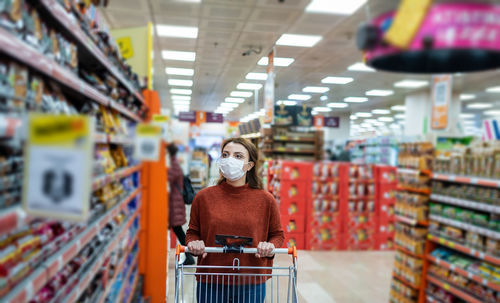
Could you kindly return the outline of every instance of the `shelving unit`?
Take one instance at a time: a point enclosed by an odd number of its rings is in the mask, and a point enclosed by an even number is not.
[[[271,128],[261,129],[262,138],[256,139],[259,147],[266,157],[274,159],[280,159],[286,157],[286,159],[309,160],[320,160],[323,155],[323,131],[313,131],[309,130],[305,131],[302,129],[286,126],[273,125]]]

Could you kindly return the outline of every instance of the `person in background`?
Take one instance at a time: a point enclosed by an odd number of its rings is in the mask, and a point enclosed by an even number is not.
[[[191,210],[191,214],[187,236],[187,244],[189,251],[198,256],[198,265],[221,266],[232,266],[234,257],[238,258],[241,266],[264,267],[271,267],[273,263],[273,249],[282,247],[284,240],[284,235],[280,220],[280,212],[276,201],[272,195],[263,189],[262,181],[257,174],[258,153],[256,147],[248,140],[241,138],[233,138],[227,140],[223,143],[221,157],[218,162],[221,175],[216,185],[201,190],[195,197]],[[205,268],[197,268],[198,289],[197,294],[197,302],[201,303],[210,302],[251,302],[260,303],[264,302],[266,291],[265,278],[248,279],[242,283],[229,281],[216,283],[216,276],[210,279],[205,276],[200,277],[201,274],[219,273],[223,270],[215,271]],[[211,247],[216,246],[215,235],[231,235],[248,237],[253,239],[252,246],[257,248],[257,254],[238,254],[234,255],[220,254],[205,254],[205,245]],[[258,272],[242,268],[239,273],[264,275],[271,273],[266,269],[258,269]],[[230,268],[228,274],[233,272]],[[220,276],[218,281],[223,281]]]
[[[344,149],[339,155],[337,160],[340,161],[346,162],[350,162],[351,160],[349,146],[349,142],[346,142],[344,148]]]
[[[186,245],[186,235],[181,226],[186,223],[186,209],[182,191],[184,186],[183,181],[184,175],[176,157],[178,149],[174,143],[170,143],[167,147],[167,150],[170,156],[170,167],[168,173],[168,180],[170,189],[169,200],[169,225],[174,232],[177,238],[182,245]],[[186,252],[186,259],[184,263],[186,265],[192,265],[196,263],[193,256]]]

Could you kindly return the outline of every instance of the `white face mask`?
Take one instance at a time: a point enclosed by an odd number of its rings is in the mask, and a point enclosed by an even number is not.
[[[229,158],[220,158],[218,162],[220,171],[225,178],[231,181],[235,181],[238,180],[244,176],[246,172],[242,170],[244,165],[245,164],[243,160],[239,160],[232,157],[227,157]]]

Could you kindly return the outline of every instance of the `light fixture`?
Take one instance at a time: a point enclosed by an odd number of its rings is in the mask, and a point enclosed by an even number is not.
[[[240,83],[237,85],[237,89],[244,90],[258,90],[262,88],[262,84],[252,83]]]
[[[162,58],[165,60],[169,60],[188,61],[195,61],[196,57],[196,53],[195,52],[177,51],[165,50],[163,51],[162,52]]]
[[[273,62],[274,66],[285,67],[287,67],[293,63],[296,60],[292,58],[276,57],[273,60]],[[268,64],[268,57],[263,57],[258,61],[258,65],[265,66],[269,65]]]
[[[370,123],[374,126],[385,126],[385,123],[377,121]]]
[[[494,86],[496,87],[491,87],[486,89],[486,92],[491,93],[500,93],[500,86]]]
[[[331,112],[332,110],[331,108],[327,107],[314,107],[312,110],[316,112]]]
[[[193,81],[191,80],[172,79],[171,79],[168,79],[168,84],[171,86],[184,86],[189,87],[193,85]]]
[[[485,109],[492,108],[493,106],[493,104],[489,103],[472,103],[467,105],[467,108],[472,109]]]
[[[399,129],[402,127],[398,124],[391,124],[389,127],[392,129]]]
[[[189,100],[187,101],[191,100],[191,96],[181,95],[172,95],[171,98],[173,100]]]
[[[244,91],[232,91],[230,94],[231,97],[241,97],[245,98],[250,97],[254,94],[252,92]]]
[[[367,112],[359,112],[355,114],[358,117],[363,118],[367,118],[372,117],[372,114]]]
[[[194,74],[194,69],[183,68],[179,68],[167,67],[166,70],[166,74],[171,75],[189,76],[193,76]]]
[[[321,82],[325,84],[340,84],[342,85],[347,84],[353,81],[355,79],[348,77],[338,77],[331,76],[324,78]]]
[[[366,123],[361,123],[361,126],[365,128],[372,128],[372,124],[370,123],[368,123],[364,122]]]
[[[499,116],[500,118],[500,110],[487,110],[489,111],[485,111],[484,114],[490,116]]]
[[[428,81],[418,80],[404,80],[394,83],[394,86],[400,88],[418,88],[426,86],[429,84]]]
[[[380,117],[379,116],[378,121],[385,122],[393,122],[394,120],[394,118],[390,117]]]
[[[239,104],[235,103],[228,103],[224,102],[219,105],[221,107],[226,107],[235,108],[239,106]]]
[[[227,97],[226,99],[225,97],[225,102],[234,103],[244,103],[245,101],[245,99],[243,98],[237,98],[231,97]]]
[[[320,99],[322,101],[324,101],[328,100],[328,96],[321,96]]]
[[[251,80],[267,80],[268,74],[266,73],[261,73],[251,72],[246,75],[246,79]]]
[[[475,125],[476,123],[476,121],[472,120],[465,120],[461,122],[465,125]]]
[[[374,114],[381,115],[390,114],[391,112],[390,110],[384,109],[375,109],[371,111]]]
[[[397,114],[393,116],[395,117],[393,118],[400,119],[406,119],[406,114]]]
[[[367,0],[338,0],[334,1],[330,0],[314,0],[306,7],[305,12],[308,13],[333,14],[346,15],[350,15],[357,11],[357,10],[367,2]]]
[[[297,104],[297,102],[296,101],[288,100],[279,100],[278,102],[277,100],[277,105],[279,105],[283,104],[287,106],[293,106]]]
[[[185,95],[190,95],[192,94],[192,90],[190,89],[177,89],[173,88],[175,89],[170,89],[170,93],[172,94]]]
[[[306,86],[308,87],[304,87],[302,91],[304,92],[311,93],[325,93],[329,91],[329,88],[327,87],[322,87],[310,86]]]
[[[392,106],[391,109],[393,111],[406,111],[406,107],[403,105],[394,105],[396,106]]]
[[[157,25],[156,28],[156,32],[158,36],[164,37],[187,38],[191,38],[196,39],[198,36],[198,28],[196,27],[181,26],[169,25]]]
[[[189,105],[190,103],[190,101],[179,100],[175,100],[171,102],[175,105]]]
[[[394,94],[394,91],[390,90],[383,90],[376,89],[372,90],[365,92],[365,95],[370,96],[389,96]]]
[[[464,119],[468,119],[475,118],[475,114],[469,113],[461,113],[460,116],[460,118]]]
[[[368,98],[364,97],[348,97],[344,98],[344,101],[350,103],[363,103],[368,101]]]
[[[377,119],[365,119],[364,122],[367,123],[377,123],[378,122]]]
[[[312,47],[318,43],[322,38],[321,36],[313,35],[308,35],[288,34],[284,34],[276,41],[276,45],[286,46],[307,47]]]
[[[306,101],[310,99],[311,99],[311,97],[310,95],[300,94],[292,94],[288,96],[288,99],[297,100]]]
[[[313,110],[311,111],[311,115],[315,116],[319,114],[320,113]]]
[[[350,120],[356,120],[359,118],[355,115],[350,115]]]
[[[476,98],[476,95],[472,94],[460,94],[459,99],[460,97],[460,100],[464,101],[471,100]]]
[[[345,108],[349,106],[347,103],[337,102],[331,102],[333,103],[328,103],[327,106],[331,108]]]
[[[369,72],[375,72],[375,69],[372,68],[361,62],[357,62],[348,67],[347,70],[352,71]]]

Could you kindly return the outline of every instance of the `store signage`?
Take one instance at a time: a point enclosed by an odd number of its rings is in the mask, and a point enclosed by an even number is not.
[[[488,119],[483,121],[483,133],[482,137],[484,141],[499,141],[500,139],[500,120],[498,119]]]
[[[325,127],[334,128],[339,128],[340,126],[340,118],[338,117],[324,117],[324,125]]]
[[[179,112],[178,116],[178,120],[181,121],[189,122],[193,123],[196,122],[196,113],[195,111],[192,111],[188,112]]]
[[[136,131],[135,150],[135,156],[138,160],[145,161],[159,161],[160,159],[161,138],[162,134],[162,126],[154,124],[141,123],[137,125]]]
[[[318,116],[314,116],[313,119],[314,126],[319,129],[323,127],[324,125],[324,117],[322,116],[316,115]]]
[[[28,118],[28,135],[25,153],[23,196],[23,207],[29,215],[46,218],[80,222],[87,220],[90,200],[92,171],[93,165],[93,139],[94,120],[87,116],[73,116],[37,114],[31,113]]]
[[[223,123],[223,115],[218,113],[207,112],[206,115],[206,122],[209,123]]]
[[[433,76],[432,83],[432,93],[431,97],[432,101],[432,111],[431,128],[437,130],[447,129],[448,123],[449,106],[452,96],[452,75],[441,75],[439,76]]]
[[[123,37],[116,39],[116,41],[120,50],[120,54],[121,54],[123,58],[128,59],[132,57],[133,57],[134,53],[132,42],[132,40],[130,36],[125,36],[127,37]]]
[[[169,130],[169,126],[170,116],[168,115],[164,115],[154,114],[152,118],[152,123],[153,123],[161,127],[162,129],[161,135],[163,139],[167,142],[171,141],[170,131]]]
[[[274,60],[275,52],[274,50],[268,55],[267,78],[265,85],[264,94],[264,108],[265,112],[264,119],[264,123],[269,124],[273,123],[274,109],[274,88],[275,84],[274,79]]]

